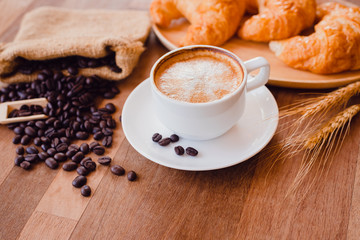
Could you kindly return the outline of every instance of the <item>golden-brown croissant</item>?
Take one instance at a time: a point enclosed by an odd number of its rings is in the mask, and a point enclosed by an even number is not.
[[[187,45],[198,44],[220,45],[222,44],[235,34],[245,10],[245,0],[154,0],[150,7],[150,11],[153,21],[160,26],[165,27],[169,26],[172,20],[182,17],[185,17],[191,24],[187,31],[185,38],[180,41],[181,46]]]
[[[348,70],[355,70],[360,69],[360,7],[347,7],[337,3],[325,3],[317,7],[317,16],[320,21],[315,27],[315,32],[308,36],[298,36],[283,40],[270,42],[270,49],[275,52],[276,56],[290,66],[299,69],[312,71],[310,72],[325,74],[336,73]]]
[[[315,0],[246,0],[246,8],[248,12],[253,13],[258,9],[258,14],[252,16],[243,23],[238,32],[238,36],[243,39],[260,42],[268,42],[272,40],[276,40],[285,39],[296,35],[306,28],[311,27],[315,19],[316,11],[316,4]]]

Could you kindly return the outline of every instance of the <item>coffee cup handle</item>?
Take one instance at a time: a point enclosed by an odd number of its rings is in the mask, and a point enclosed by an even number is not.
[[[268,62],[265,58],[261,57],[257,57],[255,58],[254,58],[244,62],[246,68],[248,73],[247,82],[247,90],[250,91],[266,84],[269,78],[270,70],[270,66]],[[249,73],[260,68],[260,72],[256,75],[254,76],[250,76]]]

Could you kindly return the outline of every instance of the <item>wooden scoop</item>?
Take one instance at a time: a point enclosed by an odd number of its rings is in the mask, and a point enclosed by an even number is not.
[[[48,116],[44,114],[40,114],[22,117],[18,117],[8,118],[8,114],[15,109],[19,109],[23,105],[39,105],[43,107],[45,107],[46,106],[48,102],[46,98],[33,98],[35,99],[22,100],[18,101],[6,102],[0,104],[0,124],[6,124],[18,122],[23,122],[32,120],[43,119],[47,118]]]

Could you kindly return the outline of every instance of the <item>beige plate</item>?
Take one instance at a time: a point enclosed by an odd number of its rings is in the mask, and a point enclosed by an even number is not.
[[[275,56],[268,47],[268,44],[262,43],[257,43],[246,41],[234,37],[222,46],[220,46],[231,51],[238,55],[241,59],[246,60],[259,56],[263,56],[270,62],[271,68],[269,83],[270,85],[294,88],[310,88],[314,89],[331,88],[342,86],[360,79],[360,71],[349,71],[338,74],[324,75],[316,74],[309,72],[294,69],[286,65],[278,59]],[[178,43],[180,39],[184,37],[189,24],[185,19],[180,19],[173,22],[171,28],[161,28],[153,24],[153,29],[155,33],[164,46],[170,50],[177,49],[179,45]],[[354,6],[353,4],[339,0],[336,2],[340,2]]]

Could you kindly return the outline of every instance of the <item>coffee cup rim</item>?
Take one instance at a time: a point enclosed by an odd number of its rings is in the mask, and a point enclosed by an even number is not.
[[[181,105],[198,106],[204,106],[213,105],[218,103],[223,102],[233,97],[244,90],[246,82],[247,75],[247,71],[245,65],[241,59],[236,55],[230,51],[223,48],[218,47],[209,45],[190,45],[188,46],[181,47],[170,51],[160,57],[154,64],[151,70],[150,75],[150,80],[153,91],[162,98],[173,103]],[[230,93],[219,99],[208,102],[193,103],[177,100],[169,97],[160,91],[157,87],[155,83],[155,72],[161,62],[180,51],[184,50],[188,50],[191,49],[204,49],[215,50],[232,58],[237,61],[241,68],[243,72],[243,76],[242,81],[239,87],[234,91]]]

